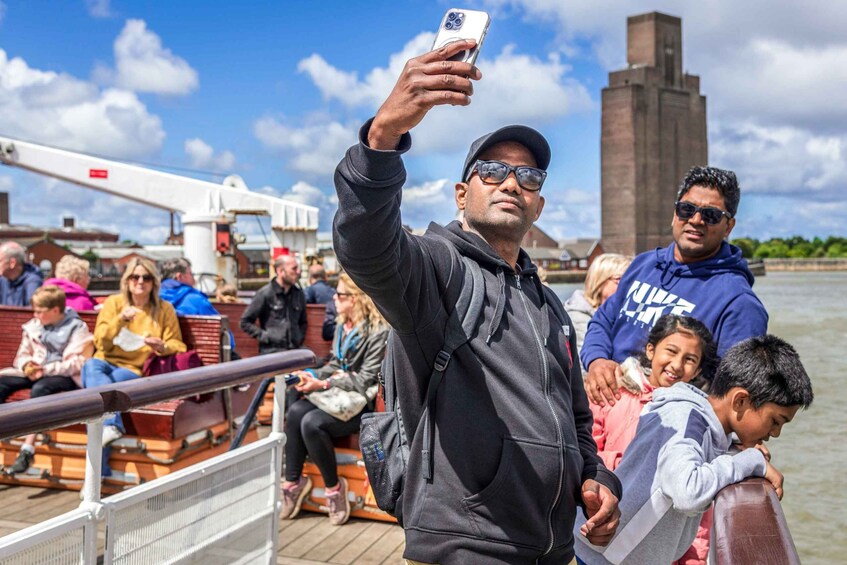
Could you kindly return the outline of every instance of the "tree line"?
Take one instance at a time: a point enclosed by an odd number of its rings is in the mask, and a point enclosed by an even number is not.
[[[731,240],[732,244],[740,248],[745,258],[834,258],[847,257],[847,238],[830,236],[825,239],[818,237],[808,240],[800,236],[794,236],[789,238],[774,238],[764,241],[752,238],[739,238]]]

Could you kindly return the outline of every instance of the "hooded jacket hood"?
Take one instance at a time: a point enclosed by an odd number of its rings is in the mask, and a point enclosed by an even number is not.
[[[95,306],[95,302],[89,293],[79,284],[67,279],[59,278],[51,278],[44,281],[43,285],[53,285],[57,286],[63,290],[66,296],[66,304],[70,307],[76,310],[92,310]]]
[[[665,248],[659,248],[655,249],[656,268],[662,271],[662,287],[669,289],[675,284],[675,278],[699,278],[731,273],[733,273],[743,277],[752,288],[755,279],[740,249],[724,241],[719,251],[714,257],[695,263],[680,263],[674,258],[675,242]]]
[[[481,237],[474,233],[464,230],[460,221],[452,221],[445,228],[433,222],[429,226],[427,232],[443,237],[455,245],[461,254],[476,261],[482,268],[494,271],[497,276],[499,288],[495,301],[495,312],[487,328],[486,343],[490,342],[500,327],[505,314],[506,292],[505,274],[515,273],[514,269]],[[535,284],[542,303],[542,335],[546,335],[549,331],[549,311],[543,286],[537,274],[537,269],[525,251],[520,248],[517,263],[521,276],[530,277]]]
[[[643,253],[636,257],[621,279],[617,291],[597,310],[588,329],[581,353],[582,366],[588,367],[597,358],[608,359],[620,363],[628,357],[641,355],[650,331],[661,315],[670,313],[695,317],[710,330],[718,346],[718,354],[722,355],[733,345],[749,337],[767,334],[768,314],[752,289],[754,278],[738,248],[723,241],[719,251],[714,257],[695,263],[683,264],[674,259],[675,244]]]

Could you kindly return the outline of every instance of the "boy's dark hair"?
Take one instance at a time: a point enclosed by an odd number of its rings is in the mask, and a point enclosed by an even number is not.
[[[681,184],[677,196],[677,200],[681,200],[686,193],[694,186],[705,186],[719,191],[724,200],[726,210],[732,217],[736,215],[740,199],[740,189],[734,172],[713,167],[693,167],[688,171]]]
[[[690,334],[699,339],[702,350],[699,374],[691,384],[700,388],[706,388],[708,384],[713,378],[717,362],[717,348],[711,332],[702,322],[692,317],[673,314],[665,314],[659,318],[651,330],[647,342],[655,348],[661,341],[671,335],[681,332]],[[640,358],[640,364],[645,367],[651,367],[651,361],[647,358],[646,351],[643,351]]]
[[[754,409],[769,402],[784,406],[792,406],[799,405],[806,409],[812,402],[814,397],[810,380],[795,349],[785,341],[773,335],[765,335],[746,339],[729,349],[721,361],[709,394],[718,397],[724,397],[732,387],[742,387],[749,393]]]

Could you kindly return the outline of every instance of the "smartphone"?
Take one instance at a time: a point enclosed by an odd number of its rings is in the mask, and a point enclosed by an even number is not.
[[[475,40],[476,45],[473,49],[461,51],[449,59],[475,64],[480,49],[489,27],[490,18],[487,13],[480,11],[452,8],[445,13],[436,36],[433,46],[433,51],[455,41],[469,39]]]
[[[289,374],[285,376],[285,385],[287,386],[291,386],[299,384],[301,380],[300,376],[293,374]]]

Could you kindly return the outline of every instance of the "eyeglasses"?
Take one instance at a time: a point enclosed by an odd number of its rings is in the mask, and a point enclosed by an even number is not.
[[[340,298],[345,297],[349,297],[357,295],[359,293],[345,292],[336,292],[335,295],[336,296]]]
[[[675,210],[677,217],[681,220],[689,220],[699,212],[704,223],[711,225],[716,225],[720,223],[725,215],[730,220],[732,215],[715,207],[701,207],[689,202],[677,201],[675,204]]]
[[[547,176],[547,172],[538,168],[526,166],[519,166],[515,167],[499,161],[494,160],[488,161],[478,160],[469,172],[465,182],[470,179],[474,171],[478,173],[481,181],[486,184],[499,184],[505,181],[509,174],[514,172],[518,184],[522,189],[533,192],[540,190]]]
[[[147,282],[152,282],[155,278],[151,275],[147,274],[143,275],[133,274],[128,277],[128,279],[136,283],[140,281]]]

